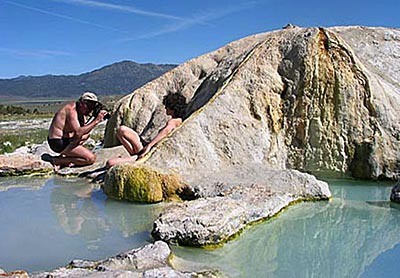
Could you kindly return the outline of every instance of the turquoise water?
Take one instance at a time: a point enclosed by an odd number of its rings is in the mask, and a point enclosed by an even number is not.
[[[363,278],[400,277],[400,206],[394,205],[387,201],[393,184],[383,183],[368,183],[360,181],[350,181],[330,180],[330,186],[335,199],[330,201],[301,203],[290,207],[283,212],[279,216],[245,230],[239,238],[226,244],[221,249],[207,250],[177,247],[173,248],[174,253],[179,257],[190,261],[194,261],[199,268],[212,267],[220,269],[231,277],[242,277],[263,278],[267,277],[282,278],[303,278],[318,277],[330,278],[359,277]]]
[[[199,270],[212,268],[221,270],[230,277],[272,277],[276,278],[327,277],[337,278],[346,277],[374,278],[385,277],[400,277],[400,207],[388,202],[393,183],[378,183],[344,180],[329,180],[334,197],[332,201],[300,203],[285,210],[277,217],[247,229],[236,239],[215,250],[207,250],[195,248],[171,247],[177,258],[175,267],[193,267]],[[153,221],[160,212],[162,205],[143,205],[111,201],[102,192],[79,179],[7,179],[1,178],[0,184],[0,268],[7,270],[23,269],[31,272],[51,269],[65,265],[74,258],[91,259],[102,259],[128,249],[138,247],[151,240],[150,232]]]
[[[107,199],[100,189],[93,189],[93,185],[88,184],[81,179],[38,179],[16,178],[10,179],[0,178],[0,267],[8,271],[22,269],[31,272],[47,270],[66,265],[73,259],[89,259],[96,260],[115,255],[123,251],[141,246],[147,241],[151,240],[150,232],[152,227],[152,223],[159,214],[160,205],[144,205],[113,201]],[[7,191],[6,186],[10,187]]]

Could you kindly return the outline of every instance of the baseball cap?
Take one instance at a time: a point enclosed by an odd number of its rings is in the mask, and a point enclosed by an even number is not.
[[[81,95],[80,100],[86,100],[96,102],[98,102],[98,98],[97,97],[94,93],[90,92],[85,92]]]

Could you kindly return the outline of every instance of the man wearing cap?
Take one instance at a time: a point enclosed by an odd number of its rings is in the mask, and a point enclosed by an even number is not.
[[[103,121],[104,117],[108,112],[102,109],[95,119],[89,123],[86,123],[86,117],[91,114],[98,103],[99,103],[96,95],[91,92],[84,92],[77,102],[70,102],[60,109],[55,115],[49,128],[48,141],[50,148],[61,155],[57,157],[53,157],[51,161],[56,171],[61,168],[75,166],[84,166],[94,164],[96,157],[94,153],[82,145],[89,137],[90,133],[99,123]]]

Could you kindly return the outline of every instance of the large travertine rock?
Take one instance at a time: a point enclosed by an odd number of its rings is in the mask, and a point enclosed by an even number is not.
[[[162,104],[164,97],[170,94],[179,94],[186,99],[187,105],[183,124],[144,158],[135,163],[135,169],[153,167],[164,175],[178,173],[191,190],[192,196],[205,198],[182,204],[162,214],[155,224],[153,234],[156,238],[192,245],[212,244],[222,242],[236,233],[249,223],[272,216],[292,202],[307,199],[328,199],[331,195],[326,184],[313,179],[310,175],[293,175],[288,179],[289,168],[320,175],[341,176],[376,179],[383,178],[396,179],[400,166],[400,90],[399,85],[400,31],[395,29],[353,27],[329,28],[301,28],[295,27],[252,36],[233,42],[222,48],[187,62],[121,99],[116,105],[114,113],[106,128],[105,146],[115,146],[118,142],[114,131],[122,124],[133,128],[148,142],[166,122],[167,117]],[[122,188],[135,187],[129,179],[117,180],[117,167],[109,170],[104,189],[118,185]],[[310,194],[306,194],[300,184],[308,184]],[[251,189],[247,195],[239,193]],[[271,175],[275,170],[280,175]]]
[[[210,166],[217,169],[232,165],[251,163],[260,163],[282,169],[287,167],[324,175],[350,175],[361,178],[395,178],[400,166],[400,100],[399,83],[400,31],[396,29],[353,27],[335,28],[294,28],[254,35],[234,42],[218,50],[187,62],[121,99],[107,126],[105,142],[106,146],[116,145],[115,128],[122,124],[132,127],[148,140],[162,127],[166,119],[161,102],[165,95],[178,92],[187,99],[187,116],[182,126],[167,140],[156,148],[146,163],[162,168],[175,168],[180,172],[208,170]]]

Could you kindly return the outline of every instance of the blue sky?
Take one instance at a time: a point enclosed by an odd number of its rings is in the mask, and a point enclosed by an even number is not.
[[[178,64],[216,49],[230,42],[249,35],[280,29],[288,23],[306,27],[315,26],[363,25],[400,28],[400,5],[397,0],[364,1],[358,0],[337,1],[261,0],[248,1],[240,0],[204,0],[200,1],[180,0],[98,0],[0,0],[0,78],[12,78],[20,75],[77,74],[90,71],[118,61],[129,60],[141,63],[171,63]]]

